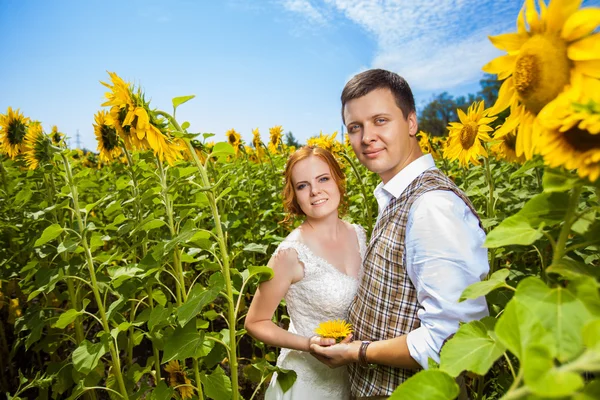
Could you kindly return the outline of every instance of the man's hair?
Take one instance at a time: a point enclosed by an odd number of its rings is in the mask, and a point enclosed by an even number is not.
[[[376,89],[387,88],[391,91],[395,99],[397,106],[401,109],[405,119],[407,119],[409,114],[416,111],[414,98],[409,85],[403,77],[393,72],[381,69],[372,69],[360,73],[356,75],[347,82],[341,94],[342,110],[342,119],[345,124],[344,113],[344,107],[348,101],[364,96]]]

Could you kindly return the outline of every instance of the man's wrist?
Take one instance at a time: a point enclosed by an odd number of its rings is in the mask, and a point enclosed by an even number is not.
[[[367,354],[366,356],[368,346],[371,344],[371,341],[362,341],[359,348],[357,359],[358,364],[362,366],[368,366],[368,365]]]

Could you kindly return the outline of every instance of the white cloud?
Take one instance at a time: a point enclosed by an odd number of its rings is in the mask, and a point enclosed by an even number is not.
[[[444,91],[475,81],[481,77],[483,65],[501,53],[492,46],[487,36],[515,30],[515,21],[520,5],[518,1],[512,0],[340,0],[288,0],[283,3],[287,9],[305,16],[310,21],[322,23],[321,19],[331,20],[341,16],[351,21],[372,35],[378,45],[370,67],[390,69],[404,76],[413,88],[421,90]]]

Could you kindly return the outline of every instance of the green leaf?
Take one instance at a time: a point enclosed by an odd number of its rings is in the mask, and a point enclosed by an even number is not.
[[[81,312],[74,309],[70,309],[65,312],[61,314],[57,321],[55,322],[54,327],[61,329],[65,328],[71,323],[81,314],[83,314]]]
[[[472,321],[461,326],[453,337],[444,345],[441,352],[440,369],[455,377],[465,370],[473,372],[479,375],[485,375],[494,363],[504,352],[505,348],[501,343],[496,340],[494,332],[494,325],[496,321],[494,317],[487,317],[479,321]]]
[[[177,315],[180,326],[184,326],[198,315],[206,305],[215,300],[219,293],[224,288],[224,280],[222,274],[219,272],[212,275],[209,280],[207,289],[198,284],[194,286],[186,302],[177,309]]]
[[[164,226],[166,224],[165,221],[159,219],[156,219],[149,221],[142,225],[139,229],[147,232],[148,231]]]
[[[259,244],[253,243],[248,243],[243,249],[243,251],[254,252],[260,253],[262,254],[266,254],[267,247],[268,246]]]
[[[126,265],[128,266],[109,267],[107,270],[110,276],[113,287],[118,288],[124,282],[129,279],[142,275],[145,271],[145,270],[136,265]]]
[[[268,281],[273,278],[274,274],[273,269],[269,267],[265,266],[252,266],[248,268],[248,276],[244,280],[248,280],[258,275],[258,282]]]
[[[295,382],[297,378],[297,374],[296,371],[279,368],[277,370],[277,380],[284,394],[292,387]]]
[[[160,381],[154,390],[152,391],[150,399],[153,400],[171,400],[174,394],[174,389],[167,386],[165,382],[164,381]]]
[[[162,305],[158,304],[154,308],[151,312],[148,322],[148,328],[151,332],[156,326],[161,326],[167,324],[167,318],[171,315],[172,311],[172,307],[171,302],[166,310]]]
[[[510,274],[510,270],[506,269],[500,269],[493,274],[488,280],[483,281],[472,284],[465,289],[460,297],[459,302],[461,302],[467,299],[475,299],[486,295],[490,292],[496,289],[505,285],[505,281],[509,274]]]
[[[580,353],[583,349],[583,345],[581,332],[585,324],[591,320],[592,316],[584,304],[571,292],[561,287],[550,289],[539,278],[529,277],[519,283],[515,296],[521,304],[529,309],[540,321],[546,330],[553,334],[557,348],[557,357],[561,362],[565,362]]]
[[[566,278],[566,279],[573,280],[589,276],[599,277],[599,269],[571,259],[564,258],[553,262],[546,270],[547,273],[551,273],[558,274]]]
[[[532,227],[537,228],[542,222],[550,226],[564,221],[565,216],[569,205],[569,193],[559,192],[550,192],[552,193],[543,192],[530,199],[517,214],[525,217],[531,223]]]
[[[108,345],[105,340],[94,344],[84,339],[73,353],[72,356],[74,368],[79,372],[85,375],[89,374],[97,366],[100,359],[108,350]]]
[[[52,224],[45,229],[42,234],[40,238],[37,239],[34,245],[36,248],[56,238],[62,233],[64,229],[58,224]]]
[[[423,370],[408,379],[395,390],[389,398],[389,400],[403,400],[407,399],[416,400],[453,400],[459,395],[459,388],[455,380],[451,376],[444,372],[439,370]]]
[[[583,341],[586,347],[595,350],[600,351],[600,320],[597,319],[587,324],[586,324],[583,330]]]
[[[210,155],[210,156],[231,155],[235,154],[235,150],[234,149],[229,143],[225,142],[219,142],[214,145],[214,146]]]
[[[565,372],[555,368],[552,354],[548,346],[542,345],[536,345],[526,348],[522,362],[522,366],[524,374],[524,380],[527,385],[535,394],[543,396],[556,397],[566,396],[571,394],[584,386],[583,378],[578,374],[574,372]]]
[[[541,323],[531,311],[520,303],[517,299],[513,298],[507,305],[497,322],[495,328],[496,337],[501,343],[520,359],[522,359],[525,348],[532,343],[542,342],[548,340],[553,341],[553,337],[546,331]]]
[[[178,326],[170,337],[165,342],[162,363],[165,363],[174,359],[181,360],[188,358],[197,358],[206,356],[212,348],[212,343],[205,343],[203,331],[198,331],[196,327],[196,323],[193,319],[186,326],[182,328]]]
[[[557,170],[545,169],[542,181],[543,183],[544,192],[563,192],[568,191],[573,188],[578,181],[578,178],[568,174],[562,173]]]
[[[23,188],[23,189],[19,191],[15,198],[14,204],[19,208],[26,204],[31,198],[33,193],[32,192],[29,188]]]
[[[522,166],[509,177],[509,180],[513,180],[515,178],[526,175],[526,172],[537,167],[543,167],[544,165],[543,159],[535,158],[534,159],[526,161]]]
[[[232,397],[232,387],[230,379],[224,372],[220,366],[217,366],[211,375],[201,375],[200,378],[204,387],[206,396],[215,400],[230,400]]]
[[[540,238],[544,235],[538,230],[534,229],[528,219],[520,214],[516,214],[501,222],[498,226],[488,233],[484,246],[488,248],[496,248],[509,245],[530,245]]]
[[[186,96],[182,96],[173,98],[172,101],[174,109],[175,109],[182,104],[196,97],[194,96],[196,95],[190,95]]]
[[[581,393],[575,394],[572,398],[572,400],[595,400],[600,399],[600,380],[594,380],[587,384]]]
[[[181,128],[184,130],[187,130],[185,129],[189,128],[190,124],[188,121],[185,121],[185,122],[181,124]]]

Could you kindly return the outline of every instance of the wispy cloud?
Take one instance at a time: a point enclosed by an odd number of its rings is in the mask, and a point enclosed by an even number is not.
[[[482,74],[481,67],[494,57],[500,54],[490,43],[487,36],[515,30],[515,21],[521,2],[513,0],[386,0],[287,0],[282,3],[289,10],[303,15],[313,23],[326,19],[331,27],[334,19],[342,17],[351,21],[372,35],[378,45],[370,67],[386,68],[397,72],[406,78],[414,88],[424,91],[437,91],[448,90],[477,80]]]

